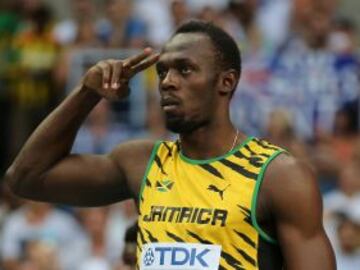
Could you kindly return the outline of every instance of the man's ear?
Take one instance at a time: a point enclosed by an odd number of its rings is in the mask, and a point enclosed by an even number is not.
[[[239,77],[237,73],[234,69],[230,69],[226,71],[222,71],[219,75],[219,81],[218,79],[219,85],[219,91],[220,95],[231,95],[231,94],[235,88],[238,82],[238,77]]]

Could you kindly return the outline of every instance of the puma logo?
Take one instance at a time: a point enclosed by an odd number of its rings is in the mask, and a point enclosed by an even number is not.
[[[208,186],[208,190],[218,193],[222,201],[223,199],[223,195],[225,191],[230,185],[230,184],[226,187],[223,189],[222,190],[217,187],[216,186],[211,184],[211,185]]]

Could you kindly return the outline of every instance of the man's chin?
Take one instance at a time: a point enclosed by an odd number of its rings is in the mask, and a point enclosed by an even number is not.
[[[195,122],[185,121],[181,118],[167,118],[165,121],[166,128],[170,131],[174,133],[183,134],[190,133],[192,132],[201,126],[203,125],[200,123]]]
[[[174,121],[166,121],[166,129],[174,133],[183,133],[185,132],[182,124],[178,122]]]

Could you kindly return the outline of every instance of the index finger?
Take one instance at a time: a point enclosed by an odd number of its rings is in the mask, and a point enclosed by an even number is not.
[[[126,68],[131,68],[131,67],[136,65],[145,59],[152,54],[153,50],[150,48],[145,48],[142,53],[139,54],[131,57],[125,60],[124,63],[123,67]]]
[[[141,62],[135,66],[131,68],[131,76],[132,76],[137,73],[149,67],[157,62],[159,58],[159,54],[155,54],[153,55],[147,59]]]

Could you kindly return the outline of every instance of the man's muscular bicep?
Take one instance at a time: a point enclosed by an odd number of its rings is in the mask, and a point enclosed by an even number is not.
[[[33,193],[29,197],[38,200],[81,206],[99,206],[122,200],[130,197],[126,183],[126,179],[123,172],[109,156],[103,155],[83,155],[71,154],[57,163],[50,169],[40,176],[37,186],[26,188],[26,190],[32,189]]]
[[[29,187],[18,187],[24,190],[32,190],[23,196],[32,199],[81,206],[98,206],[105,205],[134,197],[141,182],[142,174],[145,170],[147,160],[150,155],[153,143],[145,141],[134,141],[125,143],[118,146],[108,155],[85,155],[73,154],[66,157],[52,166],[51,168],[41,175],[37,181],[21,181],[22,185],[31,184]]]
[[[322,205],[321,196],[318,189],[315,176],[308,168],[301,164],[294,158],[287,155],[280,155],[269,168],[269,172],[267,173],[268,181],[271,185],[269,192],[269,201],[272,213],[275,218],[277,236],[284,258],[286,269],[291,270],[309,270],[316,269],[331,270],[335,269],[335,260],[331,246],[323,228],[322,221]]]
[[[129,188],[132,192],[133,197],[137,199],[141,186],[142,179],[145,173],[152,151],[154,150],[155,142],[151,140],[134,140],[128,142],[124,144],[119,145],[110,155],[112,159],[116,162],[117,166],[123,171],[126,176],[126,181]]]

